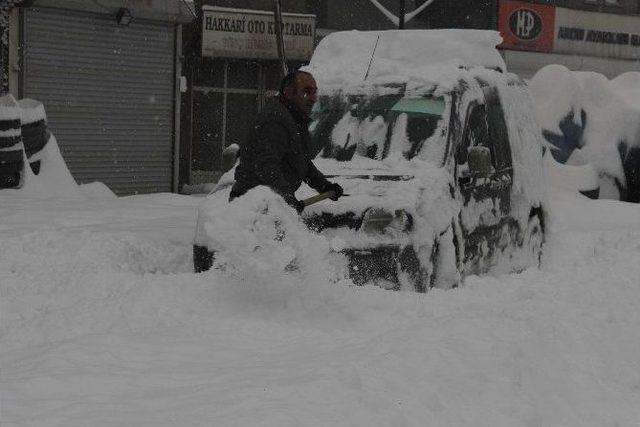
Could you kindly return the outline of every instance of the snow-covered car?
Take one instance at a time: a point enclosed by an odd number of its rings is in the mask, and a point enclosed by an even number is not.
[[[335,202],[328,201],[311,206],[303,211],[303,219],[309,228],[331,240],[333,248],[347,256],[349,277],[358,285],[374,280],[396,289],[414,289],[422,292],[433,286],[454,287],[465,275],[522,269],[540,262],[545,230],[541,133],[534,119],[530,97],[524,83],[516,76],[505,72],[504,62],[494,47],[501,41],[495,32],[459,30],[426,31],[346,32],[329,34],[318,47],[307,70],[315,74],[321,92],[310,125],[316,166],[350,195]],[[199,224],[193,249],[196,272],[210,268],[213,248],[207,247],[207,228]],[[209,197],[220,197],[215,190]],[[201,211],[199,218],[208,217]]]
[[[574,189],[591,198],[606,198],[640,203],[640,72],[627,72],[611,80],[601,74],[581,71],[572,71],[561,65],[548,65],[539,70],[528,83],[534,102],[536,115],[551,155],[549,165],[550,177],[554,185]]]

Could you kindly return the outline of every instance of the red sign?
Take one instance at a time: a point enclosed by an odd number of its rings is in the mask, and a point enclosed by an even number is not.
[[[499,30],[504,41],[499,47],[510,49],[539,51],[544,52],[550,52],[553,50],[555,27],[555,9],[553,6],[509,0],[501,0],[499,8]]]

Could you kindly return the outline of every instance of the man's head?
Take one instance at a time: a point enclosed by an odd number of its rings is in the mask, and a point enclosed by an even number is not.
[[[286,75],[281,82],[280,93],[283,99],[303,114],[308,117],[317,99],[317,88],[315,80],[310,73],[302,71],[294,71]]]

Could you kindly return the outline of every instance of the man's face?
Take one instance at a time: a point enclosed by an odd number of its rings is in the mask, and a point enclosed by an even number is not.
[[[317,88],[315,80],[311,74],[305,73],[298,73],[294,81],[293,87],[285,89],[284,94],[285,98],[298,110],[303,113],[308,117],[317,99]]]

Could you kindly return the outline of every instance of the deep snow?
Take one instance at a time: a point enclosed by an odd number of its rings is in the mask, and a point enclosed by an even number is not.
[[[0,191],[0,424],[8,426],[196,426],[212,425],[311,426],[344,425],[372,426],[638,426],[640,414],[640,206],[607,200],[589,200],[556,190],[551,192],[552,225],[542,269],[498,277],[468,277],[463,288],[422,294],[386,291],[373,287],[352,287],[322,279],[319,271],[297,280],[273,271],[271,277],[242,277],[242,272],[212,271],[198,275],[191,273],[191,248],[198,197],[163,194],[130,197],[50,198],[12,190]]]

